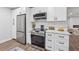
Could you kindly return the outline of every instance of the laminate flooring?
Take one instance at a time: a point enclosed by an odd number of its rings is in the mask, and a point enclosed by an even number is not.
[[[19,47],[25,50],[26,51],[44,51],[44,49],[36,46],[34,45],[28,44],[24,45],[20,43],[19,43],[15,40],[12,40],[5,42],[1,44],[0,45],[0,51],[8,51],[10,49],[17,47]]]

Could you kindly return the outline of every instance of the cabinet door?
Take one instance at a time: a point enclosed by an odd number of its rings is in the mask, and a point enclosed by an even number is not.
[[[32,7],[33,13],[34,14],[43,12],[47,12],[47,7],[34,7],[33,9]]]
[[[47,12],[47,8],[45,7],[38,7],[37,10],[38,8],[38,13]]]
[[[47,10],[47,21],[54,21],[54,16],[55,12],[53,11],[55,11],[54,7],[48,7]]]
[[[67,8],[65,7],[55,7],[55,12],[54,21],[66,21],[67,13]]]

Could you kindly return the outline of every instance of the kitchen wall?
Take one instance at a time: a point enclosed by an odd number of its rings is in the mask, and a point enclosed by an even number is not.
[[[26,42],[31,44],[31,36],[32,24],[31,26],[32,16],[31,11],[33,11],[29,8],[26,8],[27,12],[26,13]]]
[[[11,10],[7,8],[1,7],[0,8],[0,43],[10,40],[12,35],[12,23],[11,14]]]
[[[68,16],[72,16],[68,18],[69,26],[69,28],[73,28],[73,25],[79,25],[79,7],[69,7],[68,10]]]
[[[11,10],[12,16],[12,38],[16,38],[16,20],[17,10]]]
[[[69,19],[69,28],[73,28],[73,25],[79,25],[79,17],[73,17]]]
[[[45,27],[46,28],[50,26],[50,25],[56,27],[54,28],[59,28],[60,26],[64,26],[66,29],[68,26],[68,22],[66,21],[54,21],[56,22],[50,21],[40,21],[36,22],[36,28],[40,28],[40,25],[44,25]]]
[[[71,12],[72,14],[79,13],[79,7],[70,7],[66,8],[69,10],[67,10],[68,14],[68,16]]]

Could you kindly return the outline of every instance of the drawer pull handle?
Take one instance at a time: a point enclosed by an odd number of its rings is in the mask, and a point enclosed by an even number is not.
[[[53,40],[47,40],[51,42]]]
[[[62,51],[63,51],[65,50],[59,49],[57,50]]]
[[[48,36],[53,36],[50,34],[48,34]]]
[[[48,48],[53,48],[49,46],[48,46]]]
[[[64,44],[64,42],[59,42],[59,44]]]
[[[64,38],[64,36],[59,36],[60,38]]]

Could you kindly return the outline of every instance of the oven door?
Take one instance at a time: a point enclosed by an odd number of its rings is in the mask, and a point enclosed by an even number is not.
[[[44,48],[45,48],[45,37],[44,36],[40,36],[32,34],[31,35],[31,44]]]

